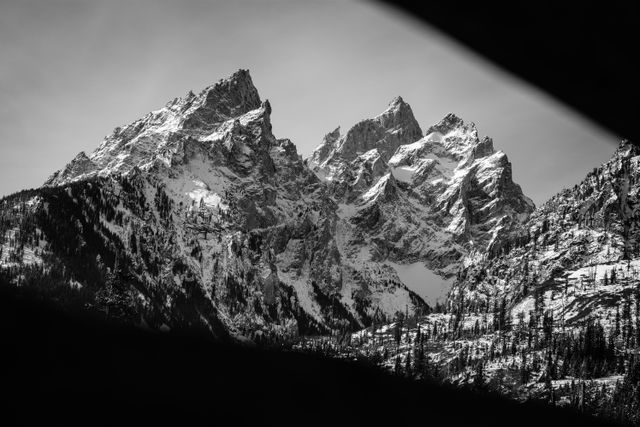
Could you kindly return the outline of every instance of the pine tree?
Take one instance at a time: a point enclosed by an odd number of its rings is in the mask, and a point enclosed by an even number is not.
[[[529,382],[530,378],[530,373],[529,369],[527,365],[527,356],[526,352],[523,351],[521,355],[520,372],[520,380],[522,384],[526,384]]]
[[[473,380],[472,389],[479,391],[484,390],[486,385],[486,381],[484,369],[484,361],[479,361],[476,365],[475,374]]]
[[[394,370],[394,374],[397,375],[401,375],[401,362],[400,357],[401,356],[397,355],[395,361]]]
[[[130,244],[131,252],[135,255],[138,251],[136,238],[134,233],[131,233],[130,238]]]
[[[413,375],[413,372],[411,362],[411,353],[407,353],[407,355],[405,361],[405,367],[404,372],[405,376],[409,377],[410,379]]]

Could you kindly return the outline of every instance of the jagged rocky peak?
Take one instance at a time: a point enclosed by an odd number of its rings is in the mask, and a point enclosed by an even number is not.
[[[389,166],[395,171],[414,181],[415,184],[420,184],[429,176],[442,179],[435,181],[441,185],[453,176],[454,170],[470,166],[478,159],[496,154],[493,164],[498,160],[507,160],[497,158],[505,155],[501,152],[495,153],[492,139],[488,136],[480,139],[475,124],[471,122],[467,124],[460,118],[453,113],[449,113],[436,124],[429,127],[424,137],[410,144],[406,144],[399,147],[389,161]],[[406,173],[402,173],[399,167],[403,168]]]
[[[527,219],[535,207],[533,202],[523,194],[521,187],[512,180],[512,165],[504,152],[494,150],[492,138],[487,137],[480,139],[474,123],[466,123],[451,112],[439,122],[428,129],[425,137],[414,143],[400,146],[389,161],[388,165],[396,179],[410,185],[424,204],[430,206],[431,212],[437,212],[445,223],[447,232],[459,243],[470,248],[482,249],[497,243],[514,231],[517,226]]]
[[[246,113],[260,107],[261,101],[257,90],[253,83],[248,70],[239,70],[227,79],[222,79],[215,84],[206,88],[198,95],[192,98],[192,102],[188,103],[191,110],[188,118],[184,124],[185,128],[203,127],[208,128],[215,124]]]
[[[323,139],[325,141],[330,144],[336,143],[335,142],[340,136],[340,126],[339,126],[331,132],[326,135]]]
[[[489,154],[493,152],[493,145],[491,140],[488,141],[480,140],[476,126],[473,122],[466,122],[458,116],[453,113],[448,113],[445,117],[426,131],[426,140],[437,143],[444,148],[446,152],[458,158],[465,157],[473,150],[476,145],[483,144],[483,146],[477,153]]]
[[[356,124],[347,131],[345,135],[340,135],[339,128],[326,135],[322,143],[314,150],[310,164],[317,170],[330,164],[351,161],[375,148],[381,157],[386,161],[390,158],[399,146],[413,142],[422,137],[422,131],[409,105],[399,96],[392,100],[385,111],[373,118],[363,120]]]
[[[50,185],[56,182],[60,176],[81,176],[87,173],[89,173],[95,169],[95,165],[89,158],[84,151],[81,151],[73,160],[66,165],[64,169],[56,172],[51,176],[48,179],[44,185]]]
[[[427,131],[427,135],[433,132],[438,132],[442,134],[446,134],[458,128],[464,127],[465,123],[462,118],[461,118],[454,113],[450,112],[442,119],[438,123],[431,126]],[[472,122],[469,126],[474,126]]]
[[[473,151],[473,157],[478,158],[485,157],[495,152],[492,138],[485,136],[478,144],[474,146]]]
[[[623,218],[622,221],[629,220],[630,213],[638,208],[630,201],[638,196],[640,192],[637,187],[640,182],[640,147],[627,140],[622,140],[608,161],[590,171],[583,181],[572,188],[561,191],[539,208],[534,217],[539,217],[537,221],[542,222],[539,218],[557,215],[558,208],[562,206],[562,211],[575,211],[581,214],[572,216],[572,222],[577,218],[587,219],[587,223],[601,227],[608,230],[608,226],[615,217]]]
[[[185,146],[199,142],[220,149],[224,148],[236,157],[236,163],[250,165],[248,160],[240,158],[254,150],[264,154],[277,142],[271,133],[271,106],[268,100],[262,101],[247,70],[239,70],[229,77],[209,86],[196,95],[191,90],[186,96],[172,100],[162,108],[149,113],[128,125],[116,128],[91,155],[74,159],[67,167],[53,175],[45,184],[52,186],[65,184],[75,180],[118,173],[129,173],[135,166],[145,171],[155,166],[171,166],[174,160],[184,158]]]
[[[314,150],[310,159],[312,163],[319,164],[326,160],[331,152],[335,147],[336,143],[341,136],[340,131],[340,125],[337,128],[325,135],[323,139],[321,144]]]
[[[409,104],[405,102],[399,95],[390,102],[386,110],[375,118],[384,128],[395,133],[398,137],[400,144],[405,144],[410,143],[422,137],[422,131],[417,121]]]

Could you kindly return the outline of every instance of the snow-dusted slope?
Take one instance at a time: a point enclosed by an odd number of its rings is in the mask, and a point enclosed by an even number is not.
[[[637,355],[640,351],[640,148],[624,140],[609,160],[589,173],[582,182],[559,193],[533,212],[527,221],[513,227],[509,237],[481,252],[471,252],[465,259],[448,297],[446,311],[407,319],[360,331],[352,336],[354,351],[377,360],[382,357],[385,366],[412,376],[435,378],[480,389],[500,392],[517,399],[544,401],[618,419],[637,420],[640,408],[636,403],[640,366]]]
[[[170,166],[175,157],[181,153],[185,143],[191,139],[214,142],[225,142],[230,151],[232,147],[229,137],[243,125],[256,120],[257,116],[270,109],[267,101],[262,105],[257,91],[247,70],[240,70],[231,77],[206,88],[197,95],[190,91],[185,97],[175,99],[162,108],[147,114],[142,118],[126,126],[115,128],[112,134],[106,137],[99,147],[88,157],[83,151],[64,169],[57,172],[47,181],[46,185],[55,186],[95,176],[108,176],[115,173],[128,173],[136,167],[146,172],[155,166],[163,165]]]
[[[527,307],[533,304],[533,294],[542,289],[557,318],[562,318],[567,324],[579,324],[593,315],[610,324],[619,305],[637,284],[637,269],[640,262],[640,240],[638,236],[640,213],[640,203],[638,189],[640,152],[636,146],[623,141],[610,160],[588,174],[585,180],[571,189],[563,190],[534,212],[530,219],[505,247],[480,259],[463,272],[461,281],[453,289],[450,300],[451,305],[463,297],[468,301],[491,303],[492,298],[506,298],[515,318],[521,312],[528,316]]]

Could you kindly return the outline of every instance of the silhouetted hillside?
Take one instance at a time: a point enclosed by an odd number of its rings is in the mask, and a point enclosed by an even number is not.
[[[306,424],[340,424],[391,423],[402,426],[414,420],[430,425],[546,425],[603,425],[595,420],[558,409],[516,403],[404,380],[363,365],[305,355],[218,344],[202,337],[158,333],[104,322],[97,318],[73,316],[20,297],[3,286],[0,297],[0,319],[3,353],[10,356],[4,370],[10,378],[2,384],[11,397],[3,402],[15,411],[19,423],[36,422],[74,421],[92,424],[106,421],[116,423],[152,421],[190,423],[198,420],[208,424],[218,424],[227,417],[239,423],[267,421]]]

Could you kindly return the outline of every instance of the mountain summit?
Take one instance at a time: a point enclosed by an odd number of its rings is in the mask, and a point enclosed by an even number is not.
[[[423,136],[419,125],[414,116],[410,106],[400,97],[396,97],[390,103],[386,110],[374,118],[362,120],[347,131],[346,135],[340,136],[339,127],[325,137],[321,145],[316,148],[311,159],[314,164],[327,166],[333,163],[352,160],[365,153],[374,150],[384,159],[388,159],[400,145],[411,143]]]
[[[137,168],[145,171],[162,164],[170,166],[173,159],[180,153],[185,141],[191,138],[212,141],[221,138],[233,128],[236,121],[244,121],[255,120],[259,114],[265,126],[270,133],[269,117],[271,110],[268,101],[262,102],[247,70],[239,70],[228,78],[206,88],[197,95],[191,92],[166,104],[164,108],[149,113],[142,118],[126,126],[116,128],[91,155],[87,156],[81,153],[66,167],[49,178],[45,185],[55,186],[95,176],[108,176],[115,173],[128,173]]]
[[[431,286],[425,286],[423,276],[412,278],[414,289],[421,288],[421,295],[431,302],[443,297],[451,283],[462,259],[473,252],[482,252],[501,245],[534,210],[533,203],[512,180],[511,164],[503,152],[494,150],[492,138],[479,138],[476,126],[450,114],[429,129],[424,137],[407,103],[397,96],[384,112],[372,119],[363,120],[352,127],[343,137],[338,129],[328,134],[306,163],[326,185],[332,197],[339,202],[341,220],[356,226],[357,234],[350,241],[364,243],[364,250],[376,261],[393,263],[403,276],[402,271],[422,271],[430,277]]]

